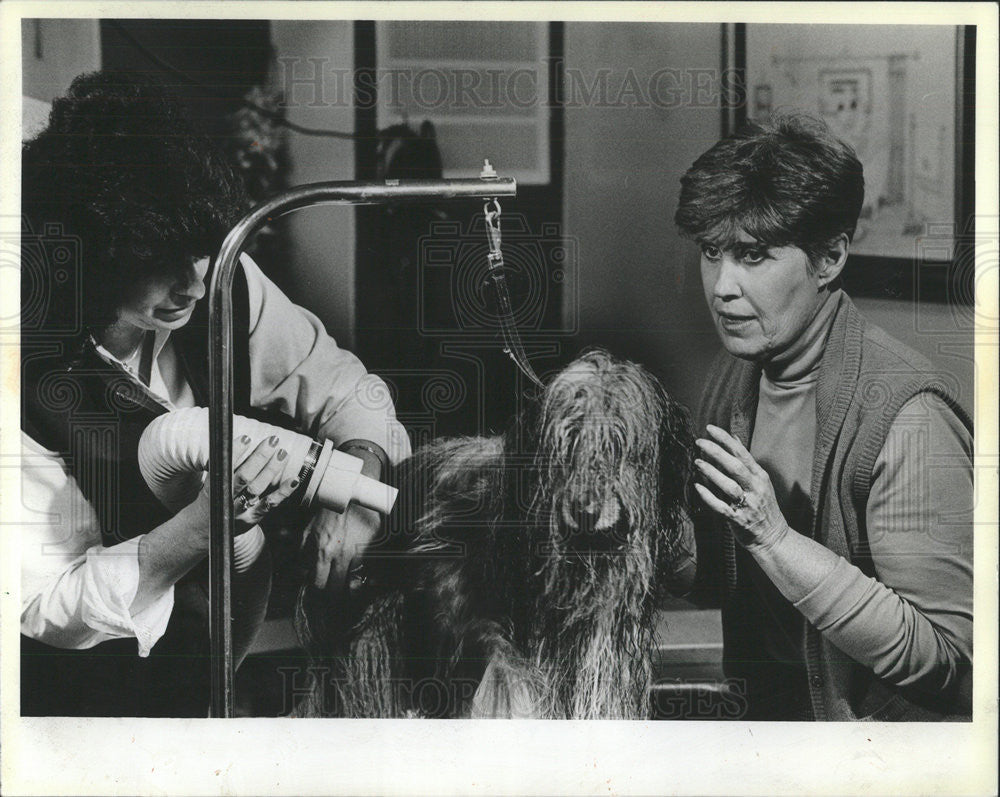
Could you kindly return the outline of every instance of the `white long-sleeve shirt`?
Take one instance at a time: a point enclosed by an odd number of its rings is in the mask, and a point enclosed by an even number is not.
[[[141,535],[105,549],[101,543],[101,530],[95,510],[87,501],[61,457],[22,432],[22,502],[29,515],[37,520],[21,527],[22,608],[21,631],[27,636],[59,648],[84,649],[114,638],[136,637],[141,655],[146,655],[165,630],[174,603],[172,586],[135,615],[129,610],[139,586],[138,548]],[[241,258],[249,289],[251,402],[255,407],[280,410],[295,418],[304,432],[338,442],[359,438],[379,444],[394,463],[410,453],[408,436],[395,417],[388,391],[352,354],[338,347],[315,315],[291,302],[246,254]],[[120,361],[98,345],[99,355],[133,375],[137,384],[168,409],[195,405],[194,396],[183,375],[168,331],[157,331],[149,388],[136,378],[137,361]]]

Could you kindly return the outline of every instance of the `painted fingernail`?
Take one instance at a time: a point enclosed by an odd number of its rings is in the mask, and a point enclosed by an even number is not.
[[[293,479],[290,483],[290,487],[293,489],[297,487],[299,483],[299,479]]]
[[[273,446],[277,445],[278,441],[278,439],[277,435],[272,435],[268,440],[269,445],[273,447]]]
[[[250,443],[250,439],[251,439],[249,435],[244,434],[240,436],[239,441],[244,444]]]
[[[284,449],[280,449],[277,454],[277,461],[281,461],[285,459],[287,455],[287,451]]]

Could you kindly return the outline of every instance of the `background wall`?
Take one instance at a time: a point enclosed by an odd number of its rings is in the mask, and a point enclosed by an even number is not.
[[[689,88],[676,107],[608,102],[608,94],[584,103],[569,95],[564,117],[565,149],[562,232],[576,241],[580,264],[565,286],[565,320],[576,332],[562,341],[566,357],[589,345],[602,345],[648,365],[680,400],[695,405],[708,361],[719,347],[702,299],[695,247],[676,236],[672,221],[680,175],[721,133],[718,102],[706,102]],[[674,68],[694,82],[699,70],[717,70],[722,52],[719,25],[569,23],[565,26],[564,65],[592,85],[600,69],[608,70],[608,91],[613,97],[628,77],[643,87],[657,70]],[[353,345],[355,320],[355,209],[326,207],[305,210],[288,217],[286,261],[274,265],[291,297],[317,313],[342,345]],[[276,70],[271,79],[292,89],[287,98],[287,117],[298,124],[348,131],[354,129],[354,104],[339,91],[344,82],[332,76],[354,69],[353,22],[274,21],[269,24]],[[971,328],[964,308],[886,299],[858,299],[858,304],[869,319],[920,351],[953,376],[964,404],[972,409],[974,370]],[[75,75],[101,66],[101,33],[96,20],[26,20],[21,30],[25,96],[46,102],[63,93]],[[288,133],[289,184],[355,177],[354,142]],[[281,59],[293,59],[297,83],[286,82]],[[316,86],[303,80],[321,70],[324,90],[317,99]],[[103,49],[122,59],[126,51],[106,42]]]
[[[572,103],[565,111],[566,146],[564,232],[578,241],[579,267],[576,281],[567,286],[566,300],[579,315],[579,331],[570,346],[602,345],[645,364],[657,374],[676,397],[692,406],[697,399],[708,360],[718,345],[701,297],[696,248],[676,235],[672,219],[679,190],[679,178],[698,155],[720,136],[719,103],[696,102],[692,92],[675,107],[658,107],[669,103],[647,103],[647,107],[611,107],[628,70],[633,70],[639,86],[646,86],[651,76],[659,69],[718,70],[721,53],[721,36],[718,24],[669,25],[572,23],[566,26],[566,70],[581,69],[586,81],[593,81],[597,69],[609,69],[609,103]]]
[[[39,19],[22,21],[22,60],[23,78],[22,95],[46,102],[50,102],[64,93],[74,78],[80,73],[92,71],[100,67],[100,39],[98,21],[85,19]]]
[[[317,313],[340,344],[349,347],[353,344],[354,317],[355,210],[351,206],[306,208],[287,217],[289,292],[292,298]],[[347,21],[276,21],[271,23],[272,44],[278,66],[276,76],[280,86],[291,86],[292,90],[286,97],[288,121],[309,127],[349,131],[354,130],[354,108],[349,96],[337,95],[335,75],[341,69],[350,74],[354,66],[353,22]],[[288,135],[289,185],[330,180],[350,180],[355,178],[354,143],[349,140],[301,135],[293,132]],[[287,82],[283,71],[292,60],[293,78],[305,78],[320,73],[324,81],[323,93],[317,93],[315,84]],[[319,58],[318,67],[308,61]]]

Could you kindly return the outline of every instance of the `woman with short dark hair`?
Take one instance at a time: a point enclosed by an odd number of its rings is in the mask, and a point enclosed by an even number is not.
[[[839,282],[863,200],[863,168],[851,149],[813,119],[787,116],[767,125],[753,125],[713,146],[684,174],[675,220],[681,232],[699,244],[705,297],[724,349],[712,366],[701,404],[697,492],[703,501],[701,557],[714,548],[721,558],[725,670],[747,699],[746,719],[935,719],[968,717],[972,646],[972,425],[928,360],[864,320]]]
[[[23,149],[22,304],[22,471],[24,502],[43,519],[22,529],[22,714],[206,716],[209,696],[208,608],[205,565],[209,525],[206,493],[176,514],[165,509],[148,489],[138,468],[138,438],[152,419],[174,408],[204,405],[208,402],[207,306],[202,300],[211,260],[231,226],[248,208],[240,182],[209,139],[196,130],[170,92],[141,76],[103,72],[78,77],[65,97],[55,100],[48,127]],[[353,355],[337,347],[315,315],[295,305],[244,255],[234,281],[234,411],[259,416],[327,440],[364,461],[364,474],[378,478],[384,465],[408,454],[408,440],[389,402],[371,398],[387,392]],[[264,617],[270,586],[270,558],[257,523],[270,508],[304,488],[294,480],[279,481],[286,454],[274,437],[260,443],[235,472],[240,539],[251,539],[248,569],[233,574],[235,659],[245,655]],[[346,513],[317,512],[308,529],[318,540],[317,580],[343,580],[352,553],[379,528],[375,514],[354,505]]]

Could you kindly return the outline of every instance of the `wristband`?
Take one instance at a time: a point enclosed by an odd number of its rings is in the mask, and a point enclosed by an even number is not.
[[[388,464],[388,458],[384,450],[375,443],[361,439],[354,439],[341,444],[337,449],[345,453],[349,453],[353,450],[365,451],[376,457],[379,462],[380,468],[380,474],[384,474]]]

